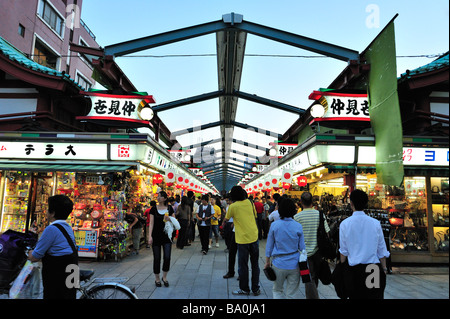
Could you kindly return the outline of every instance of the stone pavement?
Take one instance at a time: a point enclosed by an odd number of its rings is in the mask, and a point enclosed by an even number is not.
[[[112,261],[81,261],[79,266],[83,269],[94,269],[96,277],[125,277],[129,278],[125,284],[130,287],[135,288],[137,296],[141,299],[241,299],[247,300],[272,299],[272,282],[267,280],[262,271],[260,276],[261,295],[237,296],[232,295],[232,291],[239,289],[236,265],[236,277],[223,280],[223,275],[227,272],[228,254],[223,250],[226,248],[224,240],[220,239],[220,248],[210,248],[208,255],[203,255],[200,251],[200,243],[198,237],[191,245],[182,250],[176,248],[174,243],[172,250],[171,267],[168,275],[169,287],[155,287],[153,271],[153,257],[151,249],[141,248],[139,255],[129,256],[118,262]],[[385,292],[385,299],[449,299],[449,266],[418,267],[393,267],[393,274],[387,276],[387,284]],[[318,291],[321,299],[338,299],[332,285],[325,286],[319,283]],[[262,270],[265,259],[265,240],[261,240],[259,245],[260,251],[259,265]],[[304,286],[301,282],[297,298],[305,300]]]
[[[223,280],[223,275],[227,272],[228,254],[224,252],[225,242],[221,239],[219,248],[212,247],[207,255],[203,255],[200,251],[200,242],[197,237],[192,245],[181,250],[176,248],[174,243],[172,249],[171,268],[168,275],[169,287],[156,287],[154,282],[152,249],[140,248],[139,255],[129,256],[117,262],[113,260],[101,261],[95,261],[87,259],[81,260],[79,264],[81,269],[91,269],[96,271],[94,277],[127,277],[128,281],[123,283],[131,288],[134,288],[139,299],[153,299],[216,300],[221,299],[236,302],[250,302],[267,299],[272,299],[272,282],[267,280],[262,271],[260,275],[261,295],[237,296],[233,295],[231,291],[239,289],[236,266],[236,277]],[[387,284],[385,292],[385,299],[449,299],[449,266],[416,267],[393,267],[393,274],[387,276]],[[325,286],[319,283],[318,291],[321,299],[338,299],[332,285]],[[261,240],[259,244],[260,254],[259,264],[261,271],[265,260],[265,240]],[[297,297],[299,299],[305,299],[304,286],[301,282]],[[1,295],[0,299],[7,299],[8,295]]]

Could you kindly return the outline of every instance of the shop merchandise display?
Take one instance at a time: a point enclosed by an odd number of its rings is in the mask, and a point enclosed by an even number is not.
[[[440,252],[449,252],[449,178],[431,178],[432,209],[433,213],[432,219],[433,221],[433,232],[434,241],[433,243],[435,251]]]
[[[368,208],[364,210],[368,215],[380,221],[386,242],[391,252],[437,252],[449,252],[449,190],[448,178],[434,177],[427,178],[422,176],[405,176],[403,184],[399,187],[388,186],[377,183],[377,179],[375,174],[366,173],[357,175],[355,183],[356,188],[364,190],[369,196]],[[339,242],[339,224],[352,213],[349,201],[349,186],[345,182],[345,175],[320,170],[320,177],[312,175],[308,177],[308,184],[306,189],[313,194],[314,207],[324,214],[330,227],[330,238],[337,246]],[[260,193],[251,192],[255,196],[272,195],[276,192],[290,196],[297,199],[305,189],[299,189],[292,185],[289,189],[275,188],[270,192]],[[432,229],[433,234],[429,234]]]
[[[100,259],[112,258],[118,260],[126,255],[128,245],[130,241],[128,237],[127,229],[128,225],[123,219],[123,204],[125,201],[125,193],[130,175],[125,173],[99,174],[73,173],[57,173],[57,192],[65,194],[71,197],[74,203],[74,210],[68,219],[73,228],[80,257],[96,257]]]
[[[29,190],[32,176],[27,173],[17,172],[10,172],[5,179],[4,203],[2,217],[3,218],[1,230],[2,233],[9,229],[21,232],[25,232],[29,198]]]
[[[47,202],[48,198],[52,193],[52,179],[51,174],[45,173],[34,173],[17,171],[19,172],[9,172],[5,179],[5,188],[3,196],[2,224],[0,232],[4,232],[9,229],[21,232],[25,232],[27,228],[36,233],[42,232],[47,223],[46,216]]]

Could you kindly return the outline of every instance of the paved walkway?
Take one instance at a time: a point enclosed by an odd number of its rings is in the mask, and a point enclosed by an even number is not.
[[[219,299],[236,302],[249,302],[268,299],[272,299],[272,282],[267,280],[262,271],[260,277],[261,295],[237,296],[233,295],[231,291],[239,289],[237,277],[226,279],[222,277],[227,272],[228,254],[224,252],[225,246],[224,240],[220,239],[220,248],[212,247],[207,255],[203,255],[200,251],[200,243],[197,238],[192,245],[181,250],[173,245],[170,271],[168,275],[169,287],[155,287],[153,269],[153,257],[151,249],[141,248],[139,255],[129,256],[117,262],[112,260],[104,261],[80,260],[80,269],[95,269],[95,277],[127,277],[128,281],[124,283],[131,288],[134,288],[139,299],[163,299],[206,300],[215,300]],[[385,299],[449,299],[449,267],[442,266],[440,267],[393,267],[393,275],[388,275]],[[321,299],[338,299],[332,285],[327,286],[319,284],[318,291]],[[260,251],[259,265],[262,270],[265,260],[264,253],[266,240],[262,240],[259,245]],[[296,298],[305,300],[304,285],[301,283]],[[8,299],[7,295],[1,295],[0,299]]]
[[[168,275],[169,287],[156,287],[152,268],[153,262],[152,249],[141,248],[139,255],[129,256],[118,262],[112,261],[95,262],[91,261],[81,261],[80,266],[85,269],[95,269],[95,277],[125,277],[129,278],[125,285],[135,288],[137,296],[141,299],[242,299],[247,300],[272,299],[272,282],[267,280],[262,271],[260,276],[261,296],[234,296],[231,291],[239,289],[237,277],[226,279],[222,277],[227,272],[228,254],[224,252],[225,246],[224,240],[220,240],[220,248],[210,248],[208,255],[203,255],[200,251],[200,243],[197,238],[192,245],[181,250],[176,248],[174,243],[172,251],[171,268]],[[449,266],[445,267],[393,267],[393,275],[388,275],[385,299],[449,299]],[[321,299],[338,299],[332,285],[327,286],[319,284],[318,291]],[[260,251],[260,268],[263,269],[265,258],[265,240],[261,240],[259,245]],[[304,285],[300,283],[300,288],[297,295],[297,299],[305,299]]]

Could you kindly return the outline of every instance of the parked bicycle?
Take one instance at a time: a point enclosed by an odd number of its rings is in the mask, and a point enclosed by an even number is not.
[[[90,279],[94,274],[94,270],[80,270],[80,288],[77,289],[79,293],[77,296],[78,299],[138,299],[137,295],[135,294],[133,290],[126,286],[121,284],[129,279],[124,277],[108,278],[96,278],[91,281]],[[95,284],[94,287],[90,285]]]
[[[12,286],[26,262],[28,253],[35,245],[37,240],[36,236],[29,234],[25,234],[9,230],[0,236],[0,295],[9,295]],[[77,290],[77,299],[138,299],[133,290],[122,284],[128,280],[128,278],[118,277],[120,278],[99,278],[91,279],[94,274],[94,270],[80,270],[80,286]],[[38,298],[39,291],[35,297]],[[30,279],[27,276],[26,282]],[[28,297],[33,299],[33,296]]]

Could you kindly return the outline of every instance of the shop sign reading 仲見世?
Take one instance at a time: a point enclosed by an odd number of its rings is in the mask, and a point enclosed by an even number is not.
[[[91,98],[91,111],[85,116],[77,116],[76,120],[82,120],[123,121],[147,125],[153,116],[153,112],[148,103],[155,103],[153,97],[148,95],[114,95],[101,93],[87,92],[83,93]]]

